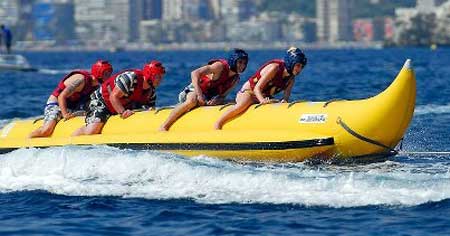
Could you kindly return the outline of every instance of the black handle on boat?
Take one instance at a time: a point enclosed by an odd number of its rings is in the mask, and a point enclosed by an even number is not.
[[[154,114],[158,114],[159,112],[163,110],[171,109],[174,107],[172,106],[165,106],[167,107],[162,107],[157,109]]]
[[[149,111],[152,109],[148,108],[140,108],[136,109],[131,110],[136,113],[137,112]]]
[[[84,111],[79,110],[81,111],[76,111],[72,113],[73,115],[77,117],[80,116],[85,116],[86,114],[86,112]]]
[[[44,116],[39,116],[41,117],[37,117],[33,122],[33,124],[34,124],[39,121],[44,119]]]
[[[76,111],[72,113],[75,117],[84,116],[86,115],[86,112],[81,110],[80,111]],[[37,117],[33,122],[33,124],[34,124],[39,121],[44,119],[46,117],[42,116],[39,116],[41,117]]]
[[[307,101],[305,100],[295,100],[297,101],[290,102],[288,106],[288,108],[289,108],[294,105],[298,103],[305,102]]]
[[[269,103],[262,104],[262,103],[257,104],[254,109],[256,109],[264,105],[273,104],[273,103],[277,103],[280,101],[277,99],[271,99],[270,98]]]
[[[323,107],[325,108],[326,107],[331,103],[339,101],[345,101],[345,99],[332,99],[324,103]]]
[[[77,117],[84,116],[86,115],[86,111],[82,110],[80,110],[70,113],[74,116],[71,117]],[[64,123],[65,122],[69,120],[70,118],[69,119],[63,118]]]
[[[219,108],[219,112],[220,111],[229,106],[237,104],[235,103],[228,103],[223,105]]]

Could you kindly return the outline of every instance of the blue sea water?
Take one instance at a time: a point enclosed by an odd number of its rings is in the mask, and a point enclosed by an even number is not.
[[[300,235],[450,235],[450,154],[400,154],[384,162],[340,165],[301,163],[270,164],[252,163],[245,164],[220,160],[205,156],[190,158],[161,152],[122,150],[109,147],[63,147],[43,149],[24,149],[0,155],[0,235]],[[407,58],[413,59],[417,82],[417,104],[413,120],[405,137],[403,147],[404,151],[450,151],[450,48],[443,48],[433,51],[423,48],[405,48],[376,50],[307,50],[308,65],[296,82],[291,98],[304,100],[359,99],[376,95],[389,85]],[[39,72],[0,72],[0,95],[2,102],[0,113],[0,127],[16,118],[27,118],[41,115],[45,101],[63,74],[74,68],[88,68],[98,57],[110,60],[117,71],[125,68],[140,67],[148,59],[159,59],[166,65],[168,73],[158,91],[158,107],[176,103],[178,92],[188,83],[190,71],[211,59],[225,56],[225,51],[180,51],[176,52],[112,52],[24,53],[34,67],[40,68]],[[283,56],[281,51],[250,51],[250,63],[240,84],[266,60]]]

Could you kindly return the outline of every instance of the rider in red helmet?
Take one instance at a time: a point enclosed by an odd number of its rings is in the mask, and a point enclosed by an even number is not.
[[[85,121],[86,125],[80,128],[73,133],[74,136],[81,135],[100,134],[104,125],[111,115],[119,115],[123,120],[134,114],[133,109],[139,106],[154,108],[156,99],[156,89],[160,84],[165,73],[165,69],[161,62],[157,61],[152,61],[145,64],[142,69],[130,69],[122,71],[108,78],[91,96]]]
[[[95,64],[92,65],[91,69],[91,73],[93,77],[93,78],[97,79],[101,84],[105,78],[106,79],[110,77],[112,73],[113,69],[111,64],[107,61],[102,60],[98,60]]]
[[[72,112],[82,110],[84,110],[89,98],[90,94],[97,89],[104,79],[109,77],[113,70],[112,66],[108,61],[100,60],[91,66],[91,72],[83,70],[76,70],[69,73],[62,79],[49,97],[44,110],[44,124],[29,135],[30,138],[39,137],[47,137],[51,135],[58,121],[62,119],[67,120],[71,119],[74,116]]]

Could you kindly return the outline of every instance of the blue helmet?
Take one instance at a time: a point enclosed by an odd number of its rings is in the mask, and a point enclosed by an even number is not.
[[[290,47],[286,52],[284,59],[285,64],[287,71],[291,74],[293,73],[293,69],[296,63],[299,63],[303,65],[303,67],[305,67],[307,63],[307,59],[303,51],[298,48],[294,47]]]
[[[245,71],[246,67],[247,67],[248,59],[249,59],[248,55],[245,51],[241,49],[235,48],[229,54],[228,59],[228,63],[232,71],[237,72],[237,60],[240,59],[245,59],[246,63],[246,65],[243,71]]]

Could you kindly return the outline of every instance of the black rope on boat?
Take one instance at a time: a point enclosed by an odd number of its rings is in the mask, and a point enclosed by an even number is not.
[[[270,99],[269,102],[264,104],[262,103],[257,104],[254,108],[255,109],[256,109],[264,105],[273,104],[273,103],[277,103],[280,101],[277,99]]]
[[[33,124],[34,124],[39,121],[44,119],[44,116],[39,116],[41,117],[37,117],[33,122]]]
[[[371,139],[359,134],[353,130],[347,125],[342,121],[341,117],[338,117],[336,122],[340,125],[341,125],[342,128],[355,137],[361,140],[372,144],[377,146],[382,147],[389,151],[389,153],[394,155],[398,154],[398,151],[377,141]]]
[[[86,112],[81,110],[80,111],[76,111],[72,113],[74,117],[85,116],[86,114]],[[34,124],[39,121],[44,119],[46,117],[42,116],[40,116],[36,118],[33,122],[33,124]]]
[[[223,105],[219,108],[219,112],[220,111],[229,106],[237,104],[235,103],[228,103]]]
[[[173,106],[165,106],[167,107],[163,107],[156,109],[156,110],[154,114],[158,114],[160,111],[174,108]]]
[[[288,106],[288,108],[289,108],[294,105],[298,103],[305,102],[307,101],[305,100],[295,100],[297,101],[290,102]]]
[[[347,101],[344,99],[332,99],[324,103],[323,108],[327,107],[328,105],[334,102],[341,101]]]
[[[82,110],[78,111],[76,111],[72,113],[75,117],[84,116],[86,115],[86,112]]]

